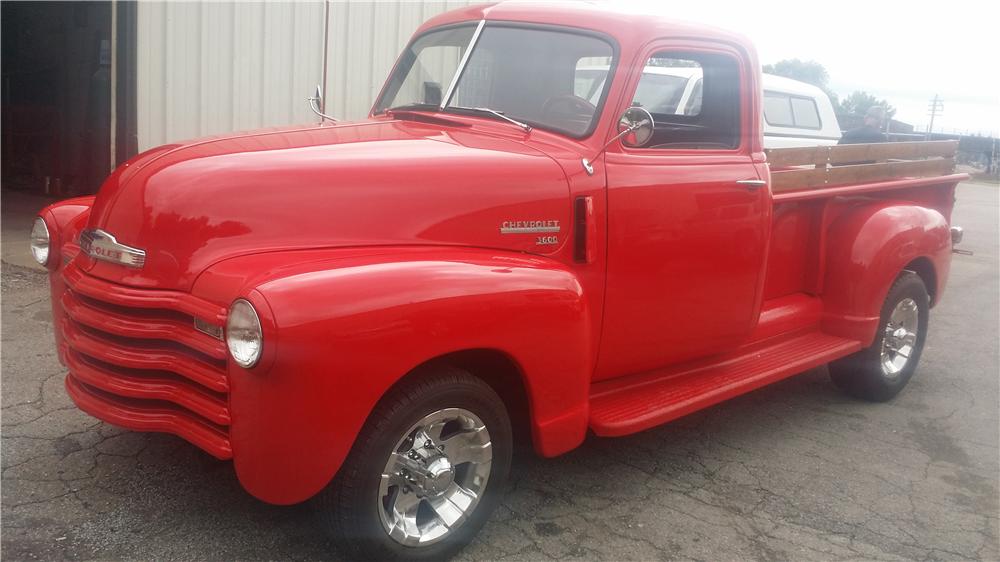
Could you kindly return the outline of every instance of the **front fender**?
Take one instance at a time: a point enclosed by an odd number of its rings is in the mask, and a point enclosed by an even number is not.
[[[255,496],[273,503],[292,503],[306,499],[323,488],[337,471],[378,399],[402,376],[431,358],[466,349],[492,349],[505,353],[520,366],[529,400],[536,447],[543,454],[558,454],[581,443],[586,432],[588,392],[593,359],[590,306],[574,274],[554,260],[492,250],[411,248],[382,250],[376,255],[352,255],[269,269],[272,273],[256,279],[241,292],[264,305],[257,308],[265,327],[265,356],[260,366],[250,370],[231,367],[232,440],[236,470],[243,485]]]
[[[86,226],[95,197],[90,196],[69,199],[53,203],[39,212],[39,216],[45,221],[50,235],[50,256],[46,265],[49,272],[49,285],[53,314],[53,325],[58,326],[62,323],[64,317],[62,307],[58,304],[66,288],[61,276],[57,273],[79,250],[78,241],[80,231]],[[64,346],[62,330],[56,329],[54,335],[59,361],[65,365],[65,358],[62,353]]]
[[[57,270],[74,255],[80,231],[86,226],[95,198],[94,196],[84,196],[64,200],[54,203],[41,210],[38,215],[45,221],[50,233],[50,251],[52,255],[48,264],[49,270]]]
[[[824,312],[823,328],[827,332],[870,344],[874,339],[882,306],[892,282],[907,265],[920,257],[929,260],[934,269],[936,286],[927,288],[930,293],[940,295],[950,267],[951,247],[948,221],[938,210],[902,202],[884,201],[848,210],[832,224],[828,235],[827,264],[823,290]]]

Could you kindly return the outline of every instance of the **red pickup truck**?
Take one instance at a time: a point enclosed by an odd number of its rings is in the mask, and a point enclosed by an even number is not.
[[[49,269],[59,357],[67,367],[66,390],[81,409],[119,427],[174,433],[220,459],[231,459],[245,490],[266,502],[288,505],[315,497],[328,529],[358,557],[440,559],[460,549],[486,521],[502,494],[515,445],[529,442],[540,456],[553,457],[579,446],[588,434],[618,436],[644,430],[827,362],[834,383],[859,398],[881,401],[896,395],[914,374],[927,333],[929,309],[942,297],[956,231],[949,223],[959,174],[953,174],[952,142],[762,149],[760,68],[751,43],[733,33],[575,4],[500,4],[451,11],[425,22],[402,53],[366,120],[239,134],[164,146],[140,154],[114,171],[96,196],[60,202],[41,211],[31,238],[34,256]],[[649,66],[700,68],[699,92],[683,92]]]

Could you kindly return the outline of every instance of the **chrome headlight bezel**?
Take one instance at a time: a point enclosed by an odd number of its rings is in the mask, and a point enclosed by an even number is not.
[[[263,331],[259,315],[254,307],[248,300],[241,298],[233,301],[226,319],[225,340],[230,356],[238,366],[248,369],[254,367],[260,360],[263,350]]]
[[[51,257],[51,235],[48,226],[42,216],[37,216],[32,227],[30,235],[30,249],[32,256],[36,262],[43,266],[47,265]]]

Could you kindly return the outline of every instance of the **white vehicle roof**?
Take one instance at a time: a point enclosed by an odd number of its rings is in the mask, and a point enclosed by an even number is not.
[[[676,76],[690,78],[697,76],[701,78],[702,72],[700,67],[672,67],[646,66],[644,69],[644,74],[654,74]]]
[[[763,90],[775,90],[787,93],[802,95],[812,97],[826,97],[825,92],[816,86],[796,80],[772,74],[762,73],[762,80]]]

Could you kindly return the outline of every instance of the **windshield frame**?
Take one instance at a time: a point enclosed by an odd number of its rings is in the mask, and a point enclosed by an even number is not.
[[[386,114],[392,107],[382,107],[389,95],[395,95],[406,75],[398,76],[414,43],[431,33],[466,26],[475,28],[468,47],[439,106],[432,105],[414,110],[451,114],[470,115],[471,112],[449,105],[454,92],[463,77],[468,63],[476,49],[482,32],[489,27],[501,27],[536,30],[579,35],[590,37],[603,41],[611,48],[611,58],[602,92],[597,104],[588,129],[578,134],[540,122],[515,115],[508,115],[533,127],[577,140],[583,140],[593,135],[603,115],[606,103],[611,91],[612,79],[619,63],[621,51],[617,40],[608,34],[590,29],[561,25],[532,23],[510,20],[489,20],[483,19],[451,23],[430,28],[415,36],[406,44],[399,58],[399,62],[392,70],[373,107],[372,115]],[[406,71],[408,73],[414,61],[410,61]],[[398,82],[399,86],[392,88],[394,82]]]

